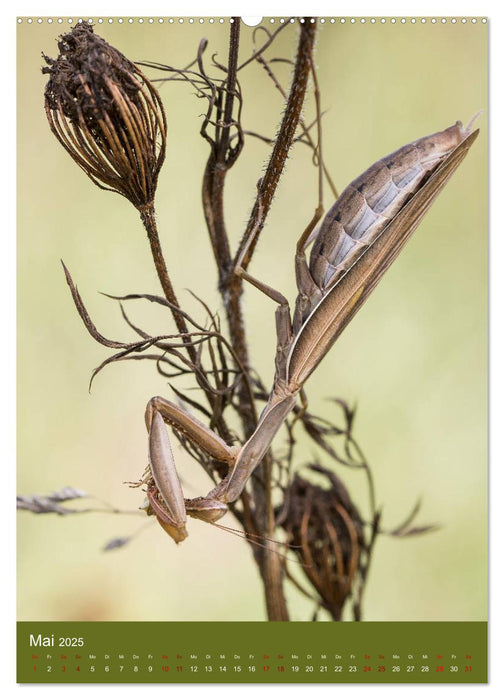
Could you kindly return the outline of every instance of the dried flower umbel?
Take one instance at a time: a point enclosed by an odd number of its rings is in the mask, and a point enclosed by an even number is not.
[[[119,193],[128,199],[139,211],[148,236],[158,276],[166,298],[175,309],[172,312],[180,334],[187,334],[187,326],[178,310],[179,304],[168,274],[159,239],[154,209],[154,200],[159,172],[165,158],[166,142],[166,118],[159,94],[153,85],[134,63],[96,34],[90,25],[80,23],[69,33],[60,37],[58,44],[60,54],[56,60],[43,55],[47,64],[41,71],[50,75],[45,91],[45,109],[51,129],[65,149],[96,185],[103,189]]]
[[[297,555],[303,567],[303,571],[320,596],[320,605],[328,610],[334,619],[340,619],[345,602],[351,596],[361,568],[361,559],[366,547],[364,537],[363,522],[344,485],[335,475],[317,465],[313,465],[312,470],[325,474],[330,480],[330,486],[324,488],[296,475],[285,491],[285,509],[281,519],[281,527],[285,529],[289,537],[289,543]]]
[[[166,138],[166,120],[160,97],[152,84],[137,67],[120,52],[94,33],[92,27],[86,24],[79,24],[69,33],[61,37],[58,45],[60,53],[56,60],[43,55],[48,65],[41,70],[50,76],[45,91],[45,108],[51,129],[65,149],[96,185],[104,189],[115,191],[124,196],[139,210],[153,203],[159,172],[165,156]]]

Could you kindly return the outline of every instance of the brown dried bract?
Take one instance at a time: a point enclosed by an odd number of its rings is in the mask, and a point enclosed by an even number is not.
[[[103,189],[111,190],[123,195],[139,209],[152,205],[160,169],[164,160],[166,144],[166,119],[159,95],[153,85],[137,67],[120,52],[94,33],[92,27],[86,24],[79,24],[69,33],[60,37],[58,44],[60,53],[56,60],[43,55],[47,65],[41,71],[50,75],[45,91],[45,108],[51,129],[63,146],[94,183]]]

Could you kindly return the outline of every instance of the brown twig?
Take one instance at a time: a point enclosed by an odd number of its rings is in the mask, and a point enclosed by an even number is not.
[[[181,334],[188,334],[188,329],[183,316],[178,310],[180,306],[171,282],[163,254],[157,228],[154,207],[152,203],[139,209],[142,221],[146,230],[154,263],[159,280],[167,301],[172,305],[171,311],[177,327]],[[195,357],[194,351],[188,347],[188,352],[194,362]]]
[[[305,97],[310,71],[316,31],[316,24],[311,22],[311,18],[303,18],[302,22],[299,42],[290,91],[286,107],[277,138],[264,175],[245,231],[242,237],[235,259],[236,265],[253,229],[257,226],[259,211],[261,215],[257,234],[248,249],[247,254],[242,262],[242,266],[245,271],[250,262],[262,228],[270,208],[293,141],[300,119]],[[237,287],[241,287],[241,281],[233,282]]]

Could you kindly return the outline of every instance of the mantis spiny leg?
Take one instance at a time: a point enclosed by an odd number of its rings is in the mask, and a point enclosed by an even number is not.
[[[230,447],[216,434],[195,418],[191,416],[180,407],[161,397],[155,397],[148,402],[145,416],[147,429],[149,433],[149,455],[151,472],[154,484],[148,487],[147,494],[152,509],[160,524],[176,543],[183,541],[187,537],[186,515],[209,522],[215,522],[228,511],[223,502],[211,497],[190,499],[184,499],[181,484],[177,473],[165,422],[184,435],[215,459],[226,463],[231,467],[234,463],[238,448]]]

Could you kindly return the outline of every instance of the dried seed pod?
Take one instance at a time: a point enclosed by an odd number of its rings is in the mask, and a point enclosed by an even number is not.
[[[326,488],[313,484],[297,474],[285,491],[284,513],[280,524],[289,536],[289,544],[297,555],[303,568],[304,573],[319,594],[322,606],[327,609],[335,620],[339,620],[346,601],[351,595],[355,581],[362,568],[362,557],[366,548],[363,530],[362,520],[345,487],[335,474],[330,473],[330,487]],[[327,471],[317,465],[313,465],[313,470],[328,475]]]
[[[79,24],[69,33],[60,37],[58,44],[60,53],[56,60],[43,55],[47,65],[41,71],[50,75],[45,91],[45,109],[51,129],[62,145],[93,182],[103,189],[114,191],[124,196],[139,209],[152,206],[159,172],[165,157],[166,137],[166,120],[160,97],[153,85],[135,65],[120,52],[94,33],[92,27],[86,24]]]

